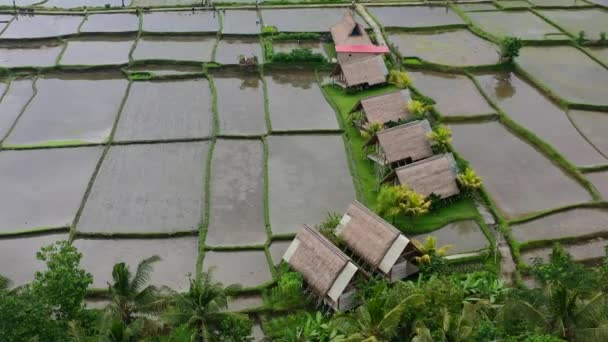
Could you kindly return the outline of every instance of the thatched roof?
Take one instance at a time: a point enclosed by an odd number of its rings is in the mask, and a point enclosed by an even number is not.
[[[415,121],[380,131],[376,134],[376,138],[383,152],[385,161],[388,163],[398,162],[409,158],[413,161],[429,158],[433,155],[431,144],[426,134],[431,131],[429,122],[425,119],[420,121]]]
[[[338,56],[339,65],[333,74],[340,73],[340,72],[344,75],[345,83],[347,87],[362,85],[366,84],[371,85],[381,84],[386,82],[386,76],[388,75],[388,71],[381,55],[369,54],[352,54],[340,53]]]
[[[323,296],[327,295],[334,285],[337,279],[349,268],[356,267],[346,255],[316,230],[306,225],[304,225],[298,232],[294,240],[286,252],[283,258],[291,267],[294,270],[301,273],[306,282],[318,295]],[[351,275],[346,281],[350,281]]]
[[[364,26],[356,22],[353,16],[352,10],[346,10],[340,22],[331,27],[330,30],[335,45],[363,45],[372,44],[372,43],[366,31]]]
[[[451,153],[447,154],[439,155],[421,161],[398,168],[395,172],[400,183],[408,185],[410,188],[424,196],[428,196],[434,194],[442,198],[446,198],[455,195],[459,193],[459,189],[456,183],[457,169],[455,161]]]
[[[406,119],[411,115],[407,110],[407,103],[411,98],[409,90],[405,89],[399,91],[367,97],[359,101],[351,111],[351,112],[363,110],[368,122],[379,122],[385,124],[390,121],[396,122],[402,119]]]
[[[337,229],[345,244],[356,254],[375,270],[378,267],[395,241],[401,234],[397,229],[357,201],[355,201],[349,207],[342,220],[341,224]]]

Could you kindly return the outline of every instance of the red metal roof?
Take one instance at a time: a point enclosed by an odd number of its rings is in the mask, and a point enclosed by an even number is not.
[[[389,52],[388,46],[384,45],[376,46],[378,45],[335,45],[336,52],[362,53],[372,53],[383,54]]]

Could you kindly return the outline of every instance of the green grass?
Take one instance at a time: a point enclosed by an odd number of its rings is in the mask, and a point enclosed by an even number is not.
[[[390,85],[379,88],[375,88],[350,94],[334,86],[327,86],[323,88],[328,97],[339,111],[347,142],[350,146],[358,180],[361,185],[362,194],[358,200],[371,208],[375,207],[378,183],[372,162],[366,158],[365,148],[365,142],[361,137],[357,128],[348,121],[348,113],[360,99],[370,96],[390,92],[398,89]],[[395,225],[404,232],[418,234],[433,231],[449,223],[458,220],[479,218],[473,199],[462,198],[430,214],[410,220],[409,218],[401,217],[396,220]]]

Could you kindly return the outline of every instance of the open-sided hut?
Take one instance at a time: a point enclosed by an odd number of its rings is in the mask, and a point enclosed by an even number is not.
[[[385,125],[390,122],[398,122],[410,118],[411,116],[407,109],[407,104],[411,97],[408,89],[405,89],[394,92],[367,97],[357,102],[350,113],[361,113],[360,118],[354,122],[362,129],[370,123],[381,123]]]
[[[368,158],[375,162],[377,171],[379,171],[380,179],[391,172],[393,169],[433,156],[433,152],[430,141],[427,136],[431,129],[429,122],[426,120],[415,121],[387,129],[377,132],[375,136],[370,140],[369,144],[375,144],[375,152],[369,155]]]
[[[355,296],[356,289],[352,281],[359,268],[345,254],[320,233],[305,224],[298,232],[295,238],[284,254],[283,259],[295,271],[300,273],[306,283],[318,297],[322,299],[326,304],[335,310],[347,311],[357,304]]]
[[[400,167],[395,170],[396,180],[401,184],[409,186],[411,189],[426,197],[433,194],[443,199],[459,194],[459,189],[456,181],[458,169],[452,153],[437,155],[411,164]]]
[[[388,72],[381,53],[377,52],[378,47],[373,44],[363,26],[355,21],[351,10],[347,10],[344,14],[340,22],[330,28],[333,41],[336,46],[344,47],[348,47],[345,52],[337,52],[337,56],[338,64],[331,74],[331,76],[338,85],[345,87],[360,87],[376,85],[385,83]]]
[[[365,263],[364,269],[378,273],[390,281],[396,281],[418,272],[418,268],[412,263],[414,257],[421,255],[413,243],[390,224],[357,201],[355,201],[348,208],[336,230],[336,234],[341,237],[346,246]]]

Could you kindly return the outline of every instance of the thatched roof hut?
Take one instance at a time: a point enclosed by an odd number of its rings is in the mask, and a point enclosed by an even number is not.
[[[379,273],[391,280],[401,279],[417,272],[417,267],[410,261],[416,256],[421,255],[412,242],[403,235],[397,229],[357,201],[355,201],[349,207],[336,230],[336,234],[340,236],[348,248],[365,262],[370,271]]]
[[[355,105],[351,111],[351,113],[360,111],[365,115],[365,120],[369,123],[378,122],[385,124],[391,121],[395,122],[409,118],[410,114],[407,109],[407,104],[411,97],[408,89],[401,90],[389,93],[372,96],[362,99]]]
[[[367,86],[371,86],[385,83],[388,74],[388,70],[381,55],[371,54],[360,54],[340,53],[338,56],[338,65],[330,75],[336,79],[338,84],[346,87]]]
[[[335,45],[363,45],[372,44],[371,40],[365,30],[365,27],[355,21],[352,10],[347,10],[339,22],[330,28],[331,35]]]
[[[433,193],[441,198],[446,198],[459,194],[459,189],[456,180],[458,170],[454,159],[451,153],[438,155],[433,157],[419,161],[415,163],[403,166],[395,170],[396,177],[399,183],[407,185],[412,189],[424,196],[429,196]]]
[[[324,300],[326,304],[337,310],[347,310],[353,307],[355,303],[355,290],[352,282],[358,268],[345,254],[320,233],[306,224],[298,232],[295,238],[283,256],[283,260],[289,264],[292,269],[302,274],[305,281],[315,294]]]
[[[415,121],[387,129],[378,132],[375,137],[369,142],[378,144],[377,154],[371,159],[384,165],[392,165],[397,164],[402,165],[434,156],[430,141],[427,136],[431,129],[429,122],[425,119],[419,121]]]

